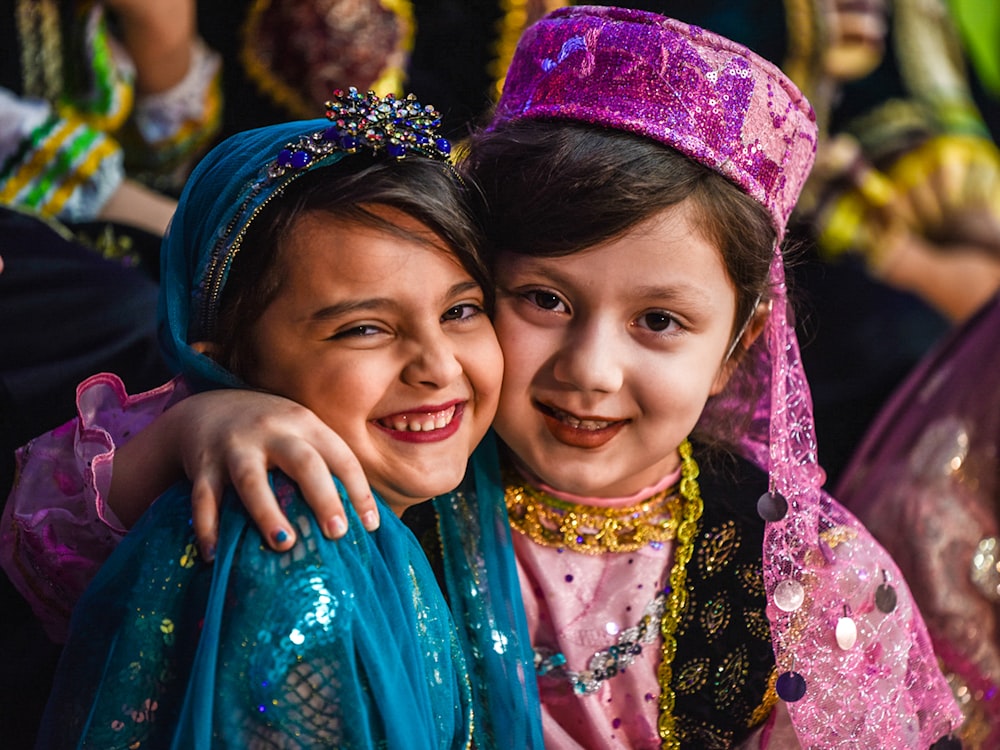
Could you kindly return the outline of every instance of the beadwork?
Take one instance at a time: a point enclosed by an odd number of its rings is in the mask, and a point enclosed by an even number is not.
[[[672,540],[676,531],[680,498],[673,487],[637,504],[622,508],[601,508],[576,504],[557,499],[538,489],[512,481],[509,474],[505,486],[505,496],[512,527],[542,546],[562,548],[586,554],[596,555],[608,552],[627,552],[639,549],[649,544]]]
[[[540,677],[561,677],[568,680],[577,694],[589,694],[597,691],[603,682],[615,676],[635,661],[645,645],[655,640],[658,632],[656,625],[664,614],[667,598],[667,591],[661,591],[647,605],[638,623],[634,626],[621,631],[615,644],[594,654],[588,662],[588,668],[580,672],[566,668],[566,657],[562,653],[540,648],[534,649],[536,674]]]
[[[364,149],[401,159],[411,153],[439,160],[447,160],[451,150],[449,141],[435,133],[441,122],[439,113],[430,105],[422,106],[412,93],[399,100],[392,93],[383,98],[371,91],[363,96],[352,86],[346,93],[340,90],[335,91],[332,99],[326,102],[326,117],[333,123],[323,130],[300,138],[294,143],[286,145],[269,168],[268,173],[271,178],[280,177],[290,170],[298,170],[309,166],[314,160],[335,152],[352,154]]]

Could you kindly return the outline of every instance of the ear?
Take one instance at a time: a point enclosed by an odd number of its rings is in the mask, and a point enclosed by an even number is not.
[[[743,357],[764,330],[771,311],[771,301],[759,303],[740,334],[738,339],[726,359],[721,365],[711,388],[710,395],[715,396],[724,389]]]
[[[189,345],[191,349],[216,361],[220,350],[219,345],[214,342],[204,341],[198,341],[190,344]]]

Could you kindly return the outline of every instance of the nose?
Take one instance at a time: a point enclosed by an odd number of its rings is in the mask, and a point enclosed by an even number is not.
[[[464,368],[458,356],[457,343],[442,330],[426,331],[412,342],[410,358],[403,371],[403,379],[411,385],[420,385],[437,388],[444,387],[462,376]]]
[[[620,340],[625,334],[617,329],[612,321],[582,320],[567,329],[567,333],[552,361],[554,377],[560,382],[581,391],[613,393],[621,389],[624,381],[625,363]]]

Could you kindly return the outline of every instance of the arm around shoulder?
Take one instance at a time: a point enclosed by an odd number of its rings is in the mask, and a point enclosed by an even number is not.
[[[126,529],[107,501],[116,449],[127,442],[174,402],[188,394],[185,384],[176,380],[139,396],[129,397],[119,379],[112,374],[97,374],[80,385],[77,392],[78,418],[29,442],[17,452],[17,477],[5,507],[0,536],[0,564],[39,617],[54,640],[64,640],[70,611],[100,566],[124,535]]]

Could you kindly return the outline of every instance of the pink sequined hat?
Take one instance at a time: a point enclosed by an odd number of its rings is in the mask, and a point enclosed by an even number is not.
[[[522,119],[570,120],[630,131],[670,145],[731,179],[769,211],[780,237],[814,161],[817,132],[814,113],[808,101],[776,66],[738,44],[706,30],[644,11],[598,6],[577,6],[555,10],[527,30],[514,54],[492,125]]]

